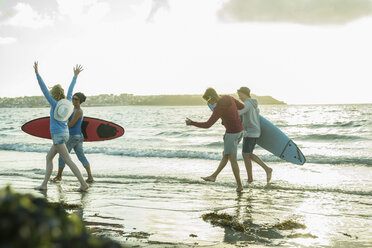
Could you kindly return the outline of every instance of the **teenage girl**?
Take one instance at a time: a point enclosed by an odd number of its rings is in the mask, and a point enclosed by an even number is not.
[[[59,100],[64,99],[71,101],[72,92],[75,85],[77,77],[83,69],[80,64],[73,68],[74,72],[74,76],[68,90],[67,97],[65,97],[63,88],[58,84],[52,87],[52,88],[49,92],[38,71],[38,62],[34,62],[34,68],[40,88],[51,106],[50,113],[50,130],[53,143],[46,157],[46,170],[44,180],[41,185],[35,189],[42,190],[47,190],[47,184],[50,177],[52,173],[53,167],[53,159],[57,153],[58,153],[69,167],[74,174],[78,179],[81,185],[79,190],[85,191],[89,188],[88,184],[84,180],[78,168],[71,158],[65,144],[69,138],[69,133],[67,124],[67,120],[65,121],[59,121],[55,119],[54,112],[56,107]]]

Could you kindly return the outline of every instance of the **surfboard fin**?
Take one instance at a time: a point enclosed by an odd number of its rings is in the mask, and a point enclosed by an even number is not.
[[[306,158],[305,157],[295,143],[291,140],[289,140],[284,149],[280,157],[281,158],[289,162],[291,162],[295,164],[302,165],[306,162]]]

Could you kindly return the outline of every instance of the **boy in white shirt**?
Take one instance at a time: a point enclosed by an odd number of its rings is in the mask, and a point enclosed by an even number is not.
[[[267,178],[267,183],[269,183],[271,179],[272,173],[272,168],[268,167],[257,155],[253,154],[254,148],[261,133],[259,114],[258,103],[256,99],[252,99],[250,95],[250,89],[246,87],[241,87],[237,92],[240,100],[244,102],[244,108],[237,111],[241,117],[244,129],[243,132],[243,149],[242,154],[247,172],[248,176],[248,181],[249,183],[253,181],[252,164],[251,159],[257,163],[265,170]]]

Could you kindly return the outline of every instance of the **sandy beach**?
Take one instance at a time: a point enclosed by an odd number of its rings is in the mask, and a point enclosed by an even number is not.
[[[370,223],[368,207],[359,209],[359,215],[365,215],[367,219],[360,219],[358,223],[346,223],[339,211],[346,211],[346,205],[334,207],[335,197],[329,197],[332,193],[315,190],[308,192],[297,189],[292,190],[266,187],[263,182],[264,174],[257,171],[257,183],[247,187],[241,195],[234,191],[235,186],[228,169],[221,177],[220,182],[210,184],[198,179],[197,174],[191,175],[185,171],[172,172],[175,166],[181,167],[185,161],[158,159],[148,159],[107,157],[103,159],[96,155],[90,155],[97,164],[95,168],[96,182],[92,183],[88,193],[77,192],[79,184],[70,172],[66,171],[62,182],[48,184],[48,192],[40,192],[33,189],[43,179],[43,168],[35,169],[44,163],[43,154],[12,152],[0,152],[1,187],[10,184],[14,190],[44,197],[49,201],[65,204],[68,211],[78,213],[94,234],[109,237],[120,242],[125,246],[154,247],[234,247],[238,246],[263,247],[270,246],[293,247],[315,247],[331,237],[336,244],[343,242],[364,242],[369,243],[368,238],[355,229],[358,224],[364,226],[367,234]],[[242,233],[231,228],[215,225],[203,220],[202,215],[213,212],[226,213],[250,228],[250,232]],[[305,225],[305,228],[295,228],[288,230],[279,230],[270,227],[288,221]],[[155,168],[149,177],[145,166],[150,162],[163,165],[163,169]],[[330,215],[326,221],[322,216],[322,212],[333,212],[334,216]],[[205,173],[214,167],[214,163],[205,166]],[[321,203],[316,200],[322,198]],[[368,194],[364,201],[369,199]],[[324,229],[326,225],[330,230]],[[114,168],[108,169],[109,165]]]

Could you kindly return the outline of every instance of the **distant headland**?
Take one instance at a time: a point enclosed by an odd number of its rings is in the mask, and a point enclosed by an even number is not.
[[[187,106],[206,105],[202,98],[202,95],[145,95],[143,96],[123,93],[119,95],[109,94],[103,94],[95,96],[88,96],[84,106],[115,106],[138,105],[172,106]],[[31,107],[48,107],[49,105],[44,96],[24,96],[26,97],[6,98],[0,98],[0,108]],[[252,94],[252,98],[258,99],[259,104],[265,105],[270,104],[287,104],[270,96],[257,96]],[[230,95],[238,99],[237,94],[228,94]]]

